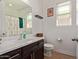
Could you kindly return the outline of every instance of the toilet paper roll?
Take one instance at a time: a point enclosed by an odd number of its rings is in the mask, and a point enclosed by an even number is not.
[[[60,38],[57,39],[58,41],[62,41],[62,39]]]

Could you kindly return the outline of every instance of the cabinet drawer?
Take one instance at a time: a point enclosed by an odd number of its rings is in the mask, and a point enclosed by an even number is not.
[[[30,48],[30,51],[34,46],[38,45],[38,42],[35,42],[31,44],[23,47],[22,50],[25,51],[27,50],[28,52]]]
[[[22,49],[24,52],[24,53],[29,52],[29,48],[30,50],[30,51],[36,48],[38,48],[38,46],[40,46],[44,44],[44,40],[40,40],[40,41],[35,42],[29,45],[23,47]],[[27,52],[25,52],[25,51],[26,51]]]
[[[20,55],[21,55],[21,49],[17,49],[12,51],[11,51],[2,55],[0,55],[0,59],[11,59],[9,58],[13,57],[11,58],[16,57]]]
[[[14,50],[10,52],[9,52],[6,54],[10,56],[10,57],[14,55],[19,53],[20,55],[21,53],[21,49],[18,49]]]

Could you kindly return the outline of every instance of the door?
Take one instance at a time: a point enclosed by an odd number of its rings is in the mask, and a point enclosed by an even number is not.
[[[78,59],[78,39],[72,39],[73,43],[74,52],[75,52],[76,59]]]
[[[77,43],[76,55],[76,59],[78,59],[78,45]]]

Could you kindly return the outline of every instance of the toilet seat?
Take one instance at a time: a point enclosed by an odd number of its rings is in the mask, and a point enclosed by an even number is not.
[[[53,49],[54,47],[52,44],[46,43],[45,42],[44,47],[47,48]]]

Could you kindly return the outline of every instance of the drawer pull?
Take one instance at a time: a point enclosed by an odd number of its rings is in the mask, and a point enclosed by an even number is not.
[[[13,56],[8,59],[12,59],[20,55],[21,54],[17,54]]]

